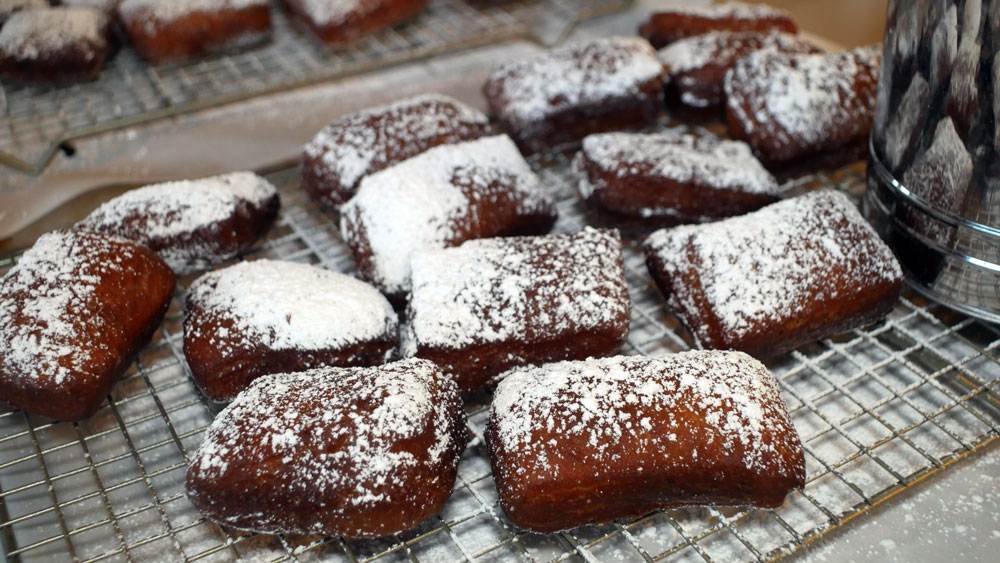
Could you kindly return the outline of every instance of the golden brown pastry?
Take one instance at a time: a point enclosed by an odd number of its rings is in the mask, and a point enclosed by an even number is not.
[[[230,400],[257,378],[266,374],[296,372],[323,366],[367,366],[385,363],[396,349],[398,321],[392,306],[375,288],[351,277],[306,264],[281,261],[258,260],[238,264],[203,275],[192,284],[187,295],[184,329],[184,354],[195,381],[207,396],[217,401]]]
[[[265,0],[123,0],[118,7],[119,19],[137,52],[146,60],[154,65],[249,47],[269,40],[271,35],[270,2]]]
[[[107,15],[96,9],[81,7],[34,8],[15,12],[0,29],[0,79],[29,83],[44,83],[60,85],[96,79],[99,75],[102,65],[113,49],[110,27],[110,20]]]
[[[339,44],[346,43],[383,28],[394,26],[416,15],[426,7],[428,0],[285,0],[285,4],[293,17],[300,21],[314,33],[318,39],[328,44]]]
[[[671,308],[690,332],[697,346],[706,349],[741,350],[760,359],[776,355],[815,340],[863,326],[886,316],[896,302],[904,279],[896,258],[845,195],[826,189],[776,203],[750,214],[703,225],[678,227],[653,233],[644,244],[649,271]]]
[[[649,43],[637,37],[612,37],[579,42],[526,59],[502,63],[493,70],[484,86],[483,91],[492,114],[526,155],[581,141],[588,134],[607,131],[639,128],[655,120],[660,112],[662,100],[662,67]]]
[[[41,236],[32,249],[28,250],[0,282],[0,399],[20,409],[65,421],[85,420],[96,411],[116,381],[131,364],[141,346],[147,342],[162,320],[174,291],[175,275],[157,255],[146,247],[123,239],[90,232],[58,231]]]
[[[790,490],[804,486],[805,466],[801,442],[787,415],[777,382],[761,363],[740,352],[696,351],[654,358],[623,356],[513,369],[499,385],[492,404],[487,431],[491,462],[502,508],[513,524],[525,530],[547,533],[615,519],[641,516],[657,509],[695,504],[779,507]]]
[[[726,76],[727,124],[733,137],[747,142],[767,167],[786,166],[800,160],[865,144],[872,126],[881,55],[875,48],[867,47],[839,53],[821,54],[784,54],[766,50],[757,52],[738,62]]]
[[[628,333],[631,307],[624,271],[621,240],[617,232],[587,228],[575,234],[473,240],[454,248],[417,252],[412,261],[413,288],[407,312],[408,321],[403,354],[429,359],[441,365],[456,381],[464,394],[489,385],[499,374],[514,366],[613,354],[619,351]]]
[[[259,239],[264,236],[276,219],[280,205],[279,196],[275,187],[262,177],[249,172],[237,172],[213,177],[157,184],[130,191],[105,203],[78,224],[77,228],[117,235],[143,244],[153,249],[180,275],[203,270],[226,261],[249,249]]]
[[[746,213],[777,201],[780,190],[776,180],[761,166],[746,143],[668,132],[651,134],[627,133],[607,133],[588,136],[574,162],[580,193],[599,222],[634,231],[705,221]]]
[[[458,144],[443,145],[364,178],[356,196],[341,208],[341,232],[363,277],[371,282],[397,304],[404,302],[410,287],[410,259],[417,250],[455,246],[472,239],[499,236],[542,234],[548,231],[558,215],[551,198],[509,138],[501,135],[483,138]]]
[[[354,196],[363,177],[398,163],[439,145],[476,139],[487,134],[489,130],[489,119],[484,114],[446,96],[431,94],[407,99],[340,118],[323,129],[304,149],[302,173],[302,186],[316,202],[334,210]]]
[[[186,491],[194,506],[211,519],[234,528],[269,533],[319,534],[326,536],[371,537],[399,533],[438,513],[450,496],[466,440],[465,415],[460,397],[453,381],[430,361],[409,360],[374,368],[324,368],[293,374],[268,375],[257,380],[214,420],[187,471]]]
[[[796,23],[786,11],[761,4],[750,4],[739,2],[727,2],[705,6],[683,6],[653,13],[648,21],[639,27],[639,34],[647,39],[657,49],[678,40],[715,31],[764,32],[776,31],[794,34],[798,31]]]

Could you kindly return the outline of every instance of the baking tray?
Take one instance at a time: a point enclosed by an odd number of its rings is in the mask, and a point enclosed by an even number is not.
[[[291,23],[284,11],[272,6],[273,41],[264,46],[218,57],[154,67],[143,62],[131,47],[125,46],[105,67],[97,81],[60,88],[0,83],[0,163],[28,173],[39,173],[54,155],[67,140],[125,126],[251,98],[447,52],[518,38],[530,38],[548,46],[559,41],[581,20],[629,7],[633,0],[517,0],[496,4],[485,0],[432,0],[426,10],[407,24],[373,33],[348,46],[333,48],[322,44]]]
[[[217,410],[194,386],[182,354],[182,290],[175,297],[164,324],[95,417],[78,424],[58,423],[18,411],[0,410],[0,539],[8,561],[223,561],[242,558],[258,561],[660,561],[749,561],[780,558],[821,537],[996,439],[1000,430],[1000,328],[962,316],[907,292],[885,321],[810,345],[770,361],[806,450],[807,485],[775,510],[699,507],[660,511],[642,518],[551,535],[527,533],[513,528],[500,511],[482,435],[488,413],[489,393],[480,394],[466,406],[473,439],[463,457],[455,490],[443,512],[412,531],[373,541],[246,534],[228,530],[202,518],[183,495],[185,467]],[[291,168],[270,175],[280,188],[284,206],[279,221],[262,244],[245,257],[301,261],[352,274],[357,273],[333,222],[313,205],[298,186],[297,170]],[[634,306],[625,353],[655,355],[687,350],[691,345],[649,278],[636,241],[626,248],[627,279]],[[566,154],[549,154],[532,160],[532,165],[557,196],[561,215],[555,231],[571,233],[586,223]],[[782,184],[787,195],[819,188],[836,188],[857,200],[866,188],[862,163],[834,171],[797,177]],[[17,260],[0,257],[0,275]],[[696,134],[711,135],[711,131],[695,127]]]

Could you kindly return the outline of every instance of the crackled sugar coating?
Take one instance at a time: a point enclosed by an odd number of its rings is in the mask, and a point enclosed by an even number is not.
[[[272,533],[311,533],[360,537],[388,535],[411,528],[440,510],[451,493],[461,453],[465,446],[465,418],[460,398],[452,381],[428,360],[409,360],[375,368],[323,368],[295,374],[270,375],[260,378],[214,420],[187,471],[187,496],[202,513],[218,522],[241,529]]]
[[[602,210],[636,222],[647,220],[650,225],[695,222],[748,212],[775,201],[779,192],[776,180],[763,168],[746,143],[668,132],[651,134],[623,133],[610,133],[587,136],[574,163],[579,178],[578,187],[582,197]]]
[[[727,2],[711,5],[680,6],[653,13],[648,21],[639,27],[639,34],[648,39],[654,47],[659,48],[675,41],[716,31],[751,32],[765,33],[771,31],[784,32],[794,34],[798,31],[796,24],[788,12],[762,4],[750,4],[739,2]]]
[[[785,53],[817,53],[821,50],[810,42],[795,35],[784,33],[772,33],[717,31],[678,40],[657,52],[658,57],[667,69],[667,94],[675,97],[682,105],[701,108],[718,106],[725,103],[724,82],[725,73],[739,61],[754,52],[764,49],[769,49]]]
[[[740,352],[694,351],[654,358],[623,356],[513,369],[499,385],[493,400],[487,432],[492,465],[502,507],[513,523],[524,529],[547,532],[642,515],[657,509],[688,504],[779,506],[789,491],[804,485],[805,471],[802,444],[788,417],[776,380],[761,363]]]
[[[398,319],[391,305],[373,286],[348,276],[305,264],[281,261],[259,260],[238,264],[206,274],[194,282],[188,292],[184,328],[185,355],[196,381],[206,394],[216,400],[231,399],[254,379],[269,373],[300,371],[326,365],[347,366],[380,364],[388,360],[396,347]]]
[[[768,50],[756,52],[735,65],[726,75],[727,121],[732,136],[748,142],[766,164],[777,164],[820,153],[834,151],[867,138],[872,126],[881,55],[875,48],[867,47],[839,53],[821,54],[783,54]]]
[[[587,228],[575,234],[474,240],[455,248],[417,252],[413,259],[413,288],[408,310],[408,323],[404,344],[404,355],[431,358],[456,377],[463,393],[475,390],[509,367],[520,365],[617,353],[627,334],[630,315],[630,301],[625,280],[620,237],[617,232]]]
[[[645,110],[649,102],[659,103],[661,92],[660,78],[663,70],[653,50],[645,40],[635,37],[612,37],[579,42],[529,58],[502,63],[493,70],[484,86],[484,92],[491,111],[524,149],[534,152],[554,143],[578,140],[588,133],[606,130],[609,124],[600,123],[600,118],[622,119],[617,128],[639,126],[656,115]],[[579,135],[573,139],[559,128]]]
[[[82,420],[94,412],[120,374],[129,367],[133,355],[148,338],[162,317],[174,289],[174,275],[156,255],[146,248],[123,239],[92,233],[58,231],[44,235],[19,260],[0,283],[0,398],[19,408],[63,420]]]
[[[872,322],[888,312],[897,298],[902,282],[901,268],[892,253],[845,195],[826,189],[777,203],[746,215],[708,224],[657,231],[646,240],[645,247],[650,271],[668,301],[701,348],[738,349],[762,357],[778,354],[801,344]]]
[[[77,227],[119,235],[152,247],[177,272],[183,274],[199,271],[232,258],[251,245],[264,234],[276,217],[279,205],[277,189],[261,176],[248,172],[235,172],[214,177],[157,184],[130,191],[103,204],[80,223]]]
[[[482,113],[446,96],[430,94],[399,101],[388,105],[369,109],[338,119],[323,129],[304,148],[303,184],[309,193],[322,204],[333,207],[343,204],[354,195],[362,178],[439,145],[474,139],[486,135],[489,127],[488,118]]]
[[[410,257],[419,249],[453,246],[474,238],[546,232],[555,220],[556,213],[553,203],[530,168],[507,136],[493,136],[458,144],[440,146],[367,177],[362,182],[356,196],[342,207],[341,231],[363,275],[389,296],[403,299],[410,288]]]
[[[88,61],[104,58],[109,50],[107,31],[109,20],[105,14],[95,9],[82,8],[38,8],[20,11],[12,15],[0,30],[0,54],[5,58],[27,61],[33,61],[63,56],[70,50],[79,51],[79,56]]]

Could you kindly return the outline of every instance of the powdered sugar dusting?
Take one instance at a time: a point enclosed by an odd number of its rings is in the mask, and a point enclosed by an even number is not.
[[[48,0],[0,0],[0,19],[8,15],[16,10],[43,7],[48,7],[49,3]]]
[[[97,376],[91,373],[91,350],[106,350],[100,338],[95,338],[84,347],[78,346],[77,341],[81,334],[98,335],[115,328],[108,327],[102,315],[94,314],[95,288],[108,273],[123,270],[123,264],[132,258],[131,247],[115,247],[116,258],[112,260],[94,260],[94,256],[112,251],[111,238],[88,233],[54,232],[42,236],[6,275],[0,287],[0,345],[2,365],[0,371],[36,380],[49,380],[55,385],[62,385],[69,378],[92,378]]]
[[[415,251],[426,248],[441,248],[465,242],[478,227],[482,206],[495,204],[498,199],[514,199],[517,214],[554,212],[550,198],[545,194],[539,181],[509,138],[501,135],[453,145],[439,146],[413,158],[367,177],[363,180],[356,196],[342,207],[341,231],[351,244],[357,244],[356,236],[363,232],[372,255],[372,267],[369,278],[387,293],[405,293],[410,287],[410,258]]]
[[[639,86],[662,75],[662,66],[648,42],[639,37],[611,37],[576,43],[530,58],[500,64],[490,75],[485,88],[497,117],[512,124],[519,130],[528,129],[531,124],[567,108],[603,102],[610,98],[633,97],[640,94]]]
[[[362,15],[371,11],[384,2],[380,0],[373,1],[359,0],[301,0],[300,3],[304,12],[311,21],[318,25],[340,25],[347,21],[348,17],[355,13]]]
[[[144,244],[191,234],[201,230],[214,228],[218,223],[233,218],[242,206],[260,207],[277,194],[276,188],[265,179],[250,172],[236,172],[202,179],[162,183],[130,191],[103,204],[80,223],[79,227],[115,233]],[[185,272],[194,271],[228,259],[231,255],[215,256],[216,249],[196,245],[178,244],[157,250],[174,271]]]
[[[881,56],[874,48],[859,48],[847,52],[826,54],[783,54],[768,50],[759,51],[740,61],[726,74],[725,87],[729,110],[752,139],[767,134],[773,144],[782,147],[802,147],[808,152],[838,148],[844,139],[830,139],[831,132],[847,128],[847,137],[853,137],[870,129],[875,102],[876,79],[859,83],[858,77],[869,73],[877,79]],[[765,129],[756,132],[758,126]]]
[[[170,22],[196,12],[208,12],[213,13],[225,10],[240,10],[252,7],[269,5],[269,0],[124,0],[119,7],[119,12],[123,18],[130,18],[141,14],[145,17],[160,22]]]
[[[703,342],[709,331],[707,320],[718,321],[722,333],[742,337],[762,323],[794,318],[810,303],[835,297],[839,286],[865,287],[875,283],[894,282],[902,279],[902,271],[894,256],[845,195],[825,189],[777,203],[750,214],[704,225],[684,226],[656,232],[646,241],[647,252],[657,254],[670,278],[678,276],[693,267],[700,282],[700,292],[673,292],[668,299],[669,305],[683,315],[696,340]],[[846,279],[831,281],[830,271],[845,270]],[[698,312],[706,308],[714,319],[701,319]]]
[[[358,183],[364,176],[423,151],[431,140],[443,137],[458,141],[477,137],[487,132],[488,118],[482,113],[446,96],[430,94],[395,102],[389,105],[369,109],[337,120],[322,130],[304,148],[305,157],[320,160],[320,166],[314,171],[323,181],[337,184],[344,192],[342,200],[338,198],[334,203],[343,203],[353,194]]]
[[[345,275],[305,264],[281,261],[258,260],[251,262],[244,262],[201,276],[190,288],[187,300],[201,308],[204,322],[213,319],[225,321],[226,328],[219,326],[215,335],[191,333],[184,337],[210,338],[221,346],[232,346],[235,335],[244,347],[263,346],[276,350],[318,350],[335,349],[377,339],[397,331],[397,317],[389,302],[370,285]]]
[[[740,2],[724,2],[724,3],[704,5],[689,5],[673,7],[666,12],[713,19],[726,20],[730,19],[745,20],[754,20],[781,17],[789,17],[788,12],[763,4],[751,4]]]
[[[583,154],[591,161],[605,170],[614,171],[619,178],[634,174],[653,175],[683,184],[693,184],[717,190],[732,190],[748,193],[778,195],[778,185],[775,179],[758,161],[746,143],[684,134],[663,133],[645,134],[623,133],[608,133],[588,136],[583,143]],[[581,179],[581,186],[589,182],[585,174]],[[593,187],[581,188],[581,192],[591,192]]]
[[[612,478],[613,467],[620,467],[623,457],[657,458],[656,466],[628,468],[635,471],[688,471],[696,467],[712,467],[712,460],[698,459],[698,449],[720,448],[723,455],[761,477],[805,475],[803,465],[788,463],[780,452],[801,452],[801,443],[787,416],[777,382],[761,363],[741,352],[693,351],[654,358],[627,356],[560,363],[511,370],[497,388],[491,409],[490,434],[503,455],[494,464],[494,468],[515,475],[530,475],[534,479],[560,479],[560,472],[577,463]],[[581,450],[565,453],[542,437],[553,435],[584,438],[587,446]],[[689,425],[697,423],[696,442],[678,448],[675,442],[692,433]]]
[[[454,248],[417,252],[412,261],[414,285],[408,311],[409,322],[404,343],[404,355],[413,356],[421,346],[456,350],[476,343],[498,343],[515,340],[542,341],[619,324],[619,319],[629,319],[630,303],[624,279],[621,242],[617,232],[586,227],[576,234],[472,240]]]
[[[261,376],[214,420],[192,462],[188,477],[188,494],[196,499],[202,494],[191,482],[223,480],[239,474],[252,496],[258,496],[248,488],[258,481],[268,482],[292,501],[313,493],[321,497],[302,501],[322,503],[332,516],[355,514],[360,510],[404,506],[420,499],[406,497],[407,491],[440,486],[433,482],[412,483],[413,475],[422,469],[444,475],[453,474],[463,445],[455,440],[462,422],[454,417],[451,403],[459,400],[454,384],[433,363],[423,360],[409,360],[374,368],[322,368],[294,374]],[[317,514],[310,529],[291,529],[283,515],[264,510],[239,523],[242,528],[271,532],[324,533],[323,514]],[[428,449],[414,454],[403,442],[430,437]],[[212,503],[226,500],[203,496],[199,501]]]
[[[108,24],[108,18],[104,13],[96,9],[81,7],[66,7],[64,8],[45,8],[25,10],[17,12],[10,17],[0,30],[0,52],[17,58],[32,60],[47,56],[73,45],[84,44],[90,47],[84,51],[89,59],[95,55],[95,50],[106,48],[107,42],[105,34]]]

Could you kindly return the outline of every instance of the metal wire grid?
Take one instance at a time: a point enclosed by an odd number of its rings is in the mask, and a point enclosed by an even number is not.
[[[97,81],[60,88],[0,83],[0,163],[28,172],[40,172],[63,141],[135,123],[226,103],[471,46],[483,45],[517,37],[532,37],[541,41],[557,41],[579,20],[626,7],[632,0],[518,0],[502,3],[473,0],[433,0],[425,11],[406,25],[379,31],[345,47],[331,48],[321,44],[292,23],[282,9],[273,9],[273,41],[267,45],[213,58],[154,67],[143,62],[129,46],[122,49],[105,67]]]
[[[488,412],[488,392],[468,404],[469,428],[474,438],[463,457],[454,494],[441,514],[408,533],[372,541],[245,534],[226,530],[200,516],[182,494],[185,465],[217,410],[194,387],[181,353],[183,292],[178,293],[162,327],[96,416],[79,424],[57,423],[18,411],[0,411],[0,538],[8,560],[144,561],[149,560],[362,561],[547,560],[696,561],[763,560],[784,556],[995,439],[1000,433],[1000,328],[958,315],[907,293],[885,322],[804,347],[771,363],[807,452],[808,485],[777,510],[695,507],[657,512],[635,521],[585,527],[555,535],[530,534],[511,527],[499,509],[482,434]],[[246,258],[268,257],[315,263],[336,271],[355,271],[333,223],[308,203],[291,170],[274,175],[285,202],[281,218],[264,243]],[[626,250],[627,277],[634,306],[626,353],[659,354],[687,350],[689,343],[648,277],[636,243]],[[534,163],[542,178],[557,193],[561,215],[556,231],[574,231],[585,223],[565,155]],[[858,197],[865,187],[861,168],[857,166],[832,173],[806,176],[784,184],[789,193],[830,186]],[[0,274],[15,262],[10,258],[0,262]]]

